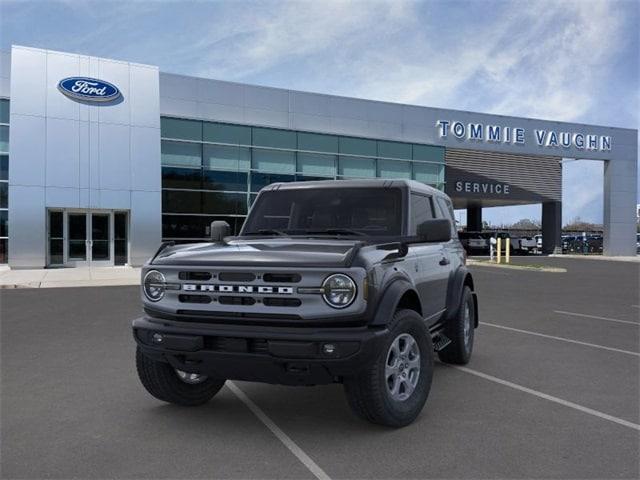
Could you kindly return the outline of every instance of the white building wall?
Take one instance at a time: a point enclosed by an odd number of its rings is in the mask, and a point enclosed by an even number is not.
[[[130,210],[129,243],[130,262],[134,265],[142,264],[157,248],[161,238],[160,122],[158,71],[156,67],[72,54],[14,46],[11,53],[11,71],[9,201],[9,222],[10,226],[9,263],[15,267],[43,267],[46,263],[46,208],[116,209]],[[59,80],[72,76],[88,76],[107,81],[117,86],[122,93],[122,102],[111,104],[92,104],[73,100],[61,94],[57,87]]]

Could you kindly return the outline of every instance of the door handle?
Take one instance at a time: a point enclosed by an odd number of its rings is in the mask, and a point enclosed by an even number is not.
[[[450,260],[448,258],[444,257],[439,261],[439,265],[444,266],[450,264]]]

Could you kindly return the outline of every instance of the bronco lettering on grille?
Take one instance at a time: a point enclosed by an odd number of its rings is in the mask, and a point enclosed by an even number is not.
[[[204,284],[183,284],[181,288],[185,291],[218,292],[216,293],[245,293],[249,294],[253,293],[262,294],[277,294],[288,295],[293,294],[293,287],[283,287],[240,285],[226,285]]]

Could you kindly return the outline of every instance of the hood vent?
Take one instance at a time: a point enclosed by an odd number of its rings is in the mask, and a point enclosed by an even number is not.
[[[269,283],[297,283],[301,281],[301,275],[296,273],[264,273],[263,278],[264,282]]]
[[[236,282],[251,282],[256,279],[256,275],[252,273],[248,272],[219,272],[219,281]]]

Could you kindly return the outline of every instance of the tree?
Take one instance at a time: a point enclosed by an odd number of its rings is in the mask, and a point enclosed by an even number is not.
[[[539,221],[530,219],[521,219],[513,224],[508,228],[519,230],[538,230],[542,227]]]
[[[574,231],[578,232],[587,231],[603,231],[603,225],[584,221],[579,217],[575,217],[575,218],[564,226],[562,230],[569,231]]]

